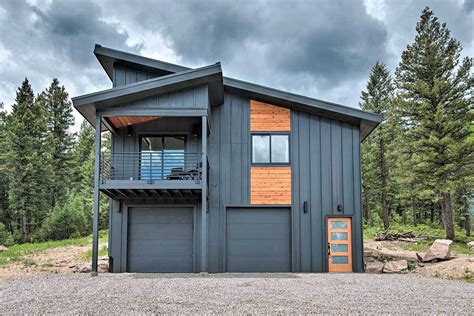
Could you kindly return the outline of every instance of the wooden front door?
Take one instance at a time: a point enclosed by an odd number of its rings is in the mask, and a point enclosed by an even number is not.
[[[327,247],[328,255],[328,272],[352,272],[352,254],[351,231],[351,218],[339,217],[334,217],[332,218],[328,218],[328,238],[327,236],[328,243]]]

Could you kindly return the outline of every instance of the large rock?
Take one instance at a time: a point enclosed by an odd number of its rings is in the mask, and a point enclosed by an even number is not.
[[[2,245],[0,245],[0,252],[7,251],[8,249],[6,246]]]
[[[422,261],[425,262],[430,262],[434,260],[446,260],[450,259],[451,255],[451,248],[452,240],[444,239],[436,239],[426,254],[422,257]]]
[[[368,262],[366,266],[365,271],[367,273],[382,273],[384,266],[384,265],[382,262],[374,260],[373,262]]]
[[[408,269],[408,261],[406,260],[395,260],[393,261],[389,261],[383,265],[383,273],[398,273],[403,272],[403,271]]]
[[[472,242],[468,242],[467,245],[470,251],[473,252],[474,252],[474,241],[470,241]]]

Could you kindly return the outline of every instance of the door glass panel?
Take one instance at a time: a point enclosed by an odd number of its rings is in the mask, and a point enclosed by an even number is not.
[[[332,263],[335,264],[347,264],[348,262],[348,256],[332,256],[331,259]]]
[[[346,244],[332,244],[331,247],[331,252],[347,252],[348,250],[348,245]]]
[[[334,229],[347,229],[347,222],[345,221],[332,221],[331,224],[331,228]]]
[[[347,240],[348,235],[347,234],[346,232],[331,232],[331,240]]]

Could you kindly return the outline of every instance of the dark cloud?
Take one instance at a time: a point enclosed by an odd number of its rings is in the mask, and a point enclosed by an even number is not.
[[[130,47],[126,45],[127,33],[118,31],[116,25],[103,21],[101,8],[97,5],[90,1],[54,1],[49,2],[40,2],[36,4],[30,4],[24,1],[4,1],[0,3],[0,55],[3,59],[0,72],[0,98],[11,102],[15,96],[14,92],[24,78],[28,76],[36,92],[46,87],[53,78],[57,77],[67,88],[72,95],[91,92],[100,87],[110,86],[92,52],[95,42],[101,42],[107,45],[132,51],[138,52],[140,47]]]
[[[424,1],[402,0],[327,0],[309,1],[217,0],[195,1],[152,0],[134,1],[101,0],[91,1],[33,0],[23,1],[6,0],[0,3],[0,99],[7,101],[14,99],[14,91],[24,77],[28,77],[37,91],[45,87],[53,77],[58,77],[73,96],[109,87],[110,83],[92,53],[94,43],[141,54],[194,67],[221,61],[226,75],[357,107],[361,89],[364,89],[372,65],[377,61],[385,62],[393,71],[398,64],[401,52],[415,38],[415,26],[424,7],[428,4],[441,21],[447,23],[453,34],[464,46],[464,55],[473,56],[473,0],[440,0]]]

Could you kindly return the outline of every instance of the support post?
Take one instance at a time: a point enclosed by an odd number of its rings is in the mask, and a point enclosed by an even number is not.
[[[96,114],[96,122],[95,145],[94,168],[94,175],[93,216],[93,230],[92,253],[92,263],[91,276],[98,276],[98,249],[99,227],[99,219],[100,197],[99,184],[100,186],[100,164],[101,142],[101,116]]]
[[[208,258],[207,253],[207,194],[207,117],[202,115],[202,137],[201,141],[202,147],[202,162],[201,173],[202,177],[201,182],[202,187],[201,206],[201,261],[200,270],[202,274],[208,272],[207,259]]]

